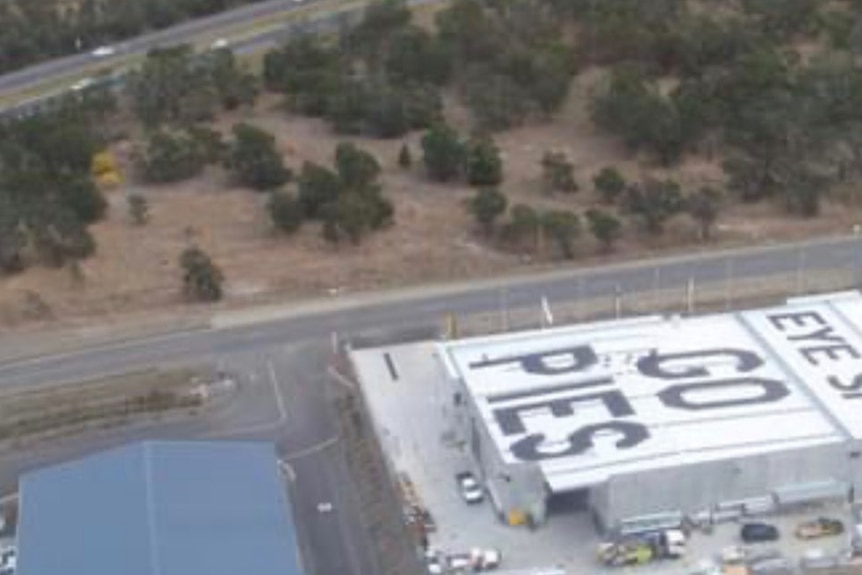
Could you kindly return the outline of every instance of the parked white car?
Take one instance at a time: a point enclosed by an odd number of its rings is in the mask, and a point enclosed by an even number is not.
[[[471,565],[474,571],[487,571],[496,569],[499,567],[502,560],[502,555],[500,551],[496,549],[487,549],[473,548],[470,553]]]
[[[484,497],[484,490],[474,475],[470,472],[463,472],[456,474],[456,479],[462,498],[469,504],[479,503],[483,501]]]
[[[17,549],[11,546],[0,549],[0,575],[14,575],[17,565]]]

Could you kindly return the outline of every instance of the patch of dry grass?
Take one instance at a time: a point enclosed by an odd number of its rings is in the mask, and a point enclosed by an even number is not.
[[[13,327],[32,322],[99,318],[146,310],[173,314],[182,306],[177,255],[192,240],[212,255],[227,277],[227,306],[277,299],[287,300],[321,296],[334,286],[353,291],[483,277],[549,265],[546,260],[527,265],[522,257],[496,248],[479,235],[463,203],[473,192],[464,185],[442,186],[426,182],[420,166],[420,133],[408,137],[416,164],[408,173],[398,168],[396,159],[402,142],[345,137],[375,154],[384,168],[383,185],[396,207],[396,225],[370,237],[359,246],[332,247],[323,241],[318,225],[310,222],[296,236],[285,238],[274,235],[263,209],[264,195],[233,187],[219,168],[198,179],[170,186],[133,188],[149,197],[152,219],[146,227],[134,227],[128,220],[122,191],[109,192],[111,207],[108,217],[93,228],[99,253],[82,264],[80,276],[65,270],[36,268],[0,281],[0,326]],[[506,179],[502,187],[510,202],[583,211],[597,202],[591,183],[592,175],[606,165],[616,165],[629,179],[670,176],[679,180],[687,190],[723,179],[717,162],[690,157],[674,170],[663,170],[630,153],[615,139],[598,132],[590,123],[585,102],[602,73],[590,69],[578,76],[567,104],[553,121],[528,125],[497,137],[505,159]],[[720,219],[716,245],[794,239],[849,230],[862,219],[860,205],[826,205],[822,217],[808,220],[790,219],[774,206],[730,206]],[[255,111],[236,113],[221,119],[219,126],[226,131],[234,121],[250,121],[274,132],[289,165],[297,171],[304,160],[330,164],[338,140],[322,121],[288,116],[274,96],[265,96]],[[614,258],[638,257],[648,252],[691,245],[697,238],[694,224],[680,216],[661,239],[645,238],[629,223]],[[547,196],[540,190],[541,158],[546,150],[564,150],[574,162],[581,191],[571,195]],[[579,241],[579,261],[601,262],[596,244],[588,236]],[[449,119],[467,133],[466,112],[452,101],[446,103]]]

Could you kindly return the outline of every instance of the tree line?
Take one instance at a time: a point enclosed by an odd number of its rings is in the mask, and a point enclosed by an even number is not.
[[[825,3],[809,0],[774,3],[763,0],[716,3],[735,7],[729,14],[719,10],[693,11],[685,0],[642,3],[626,1],[595,6],[574,2],[569,8],[589,32],[584,49],[589,56],[609,67],[608,79],[592,100],[592,118],[597,125],[619,136],[631,150],[645,152],[667,167],[677,163],[686,154],[720,155],[728,189],[744,202],[777,201],[790,213],[808,217],[818,215],[822,200],[832,187],[858,177],[862,168],[862,75],[858,59],[862,46],[862,6],[859,2]],[[818,43],[816,54],[804,56],[797,47],[805,41]]]

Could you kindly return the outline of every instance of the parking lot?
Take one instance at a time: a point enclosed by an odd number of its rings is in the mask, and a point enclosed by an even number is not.
[[[421,343],[353,351],[352,358],[381,442],[395,473],[409,479],[422,506],[430,512],[436,529],[428,535],[429,547],[448,553],[464,553],[475,547],[499,549],[502,553],[502,570],[559,567],[571,574],[636,572],[643,573],[692,573],[704,559],[714,557],[727,547],[741,544],[738,523],[718,524],[710,535],[696,531],[689,538],[687,555],[679,561],[655,562],[640,567],[612,568],[600,564],[595,555],[599,540],[588,513],[572,508],[561,509],[551,513],[547,523],[535,529],[507,526],[497,518],[490,501],[469,505],[460,497],[455,474],[472,468],[464,446],[455,443],[452,428],[453,390],[448,387],[432,343]],[[777,526],[782,536],[777,542],[756,544],[752,547],[760,552],[777,550],[796,563],[804,554],[819,550],[828,555],[848,549],[848,535],[821,538],[804,542],[793,536],[794,529],[802,521],[824,516],[840,519],[849,527],[849,508],[837,503],[831,506],[757,519]]]

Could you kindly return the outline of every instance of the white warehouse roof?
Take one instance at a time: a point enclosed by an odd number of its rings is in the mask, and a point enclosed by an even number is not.
[[[561,491],[604,483],[613,475],[862,439],[862,296],[855,291],[820,297],[795,299],[780,307],[690,318],[645,317],[441,343],[441,356],[451,376],[462,380],[505,463],[538,462],[552,490]]]

